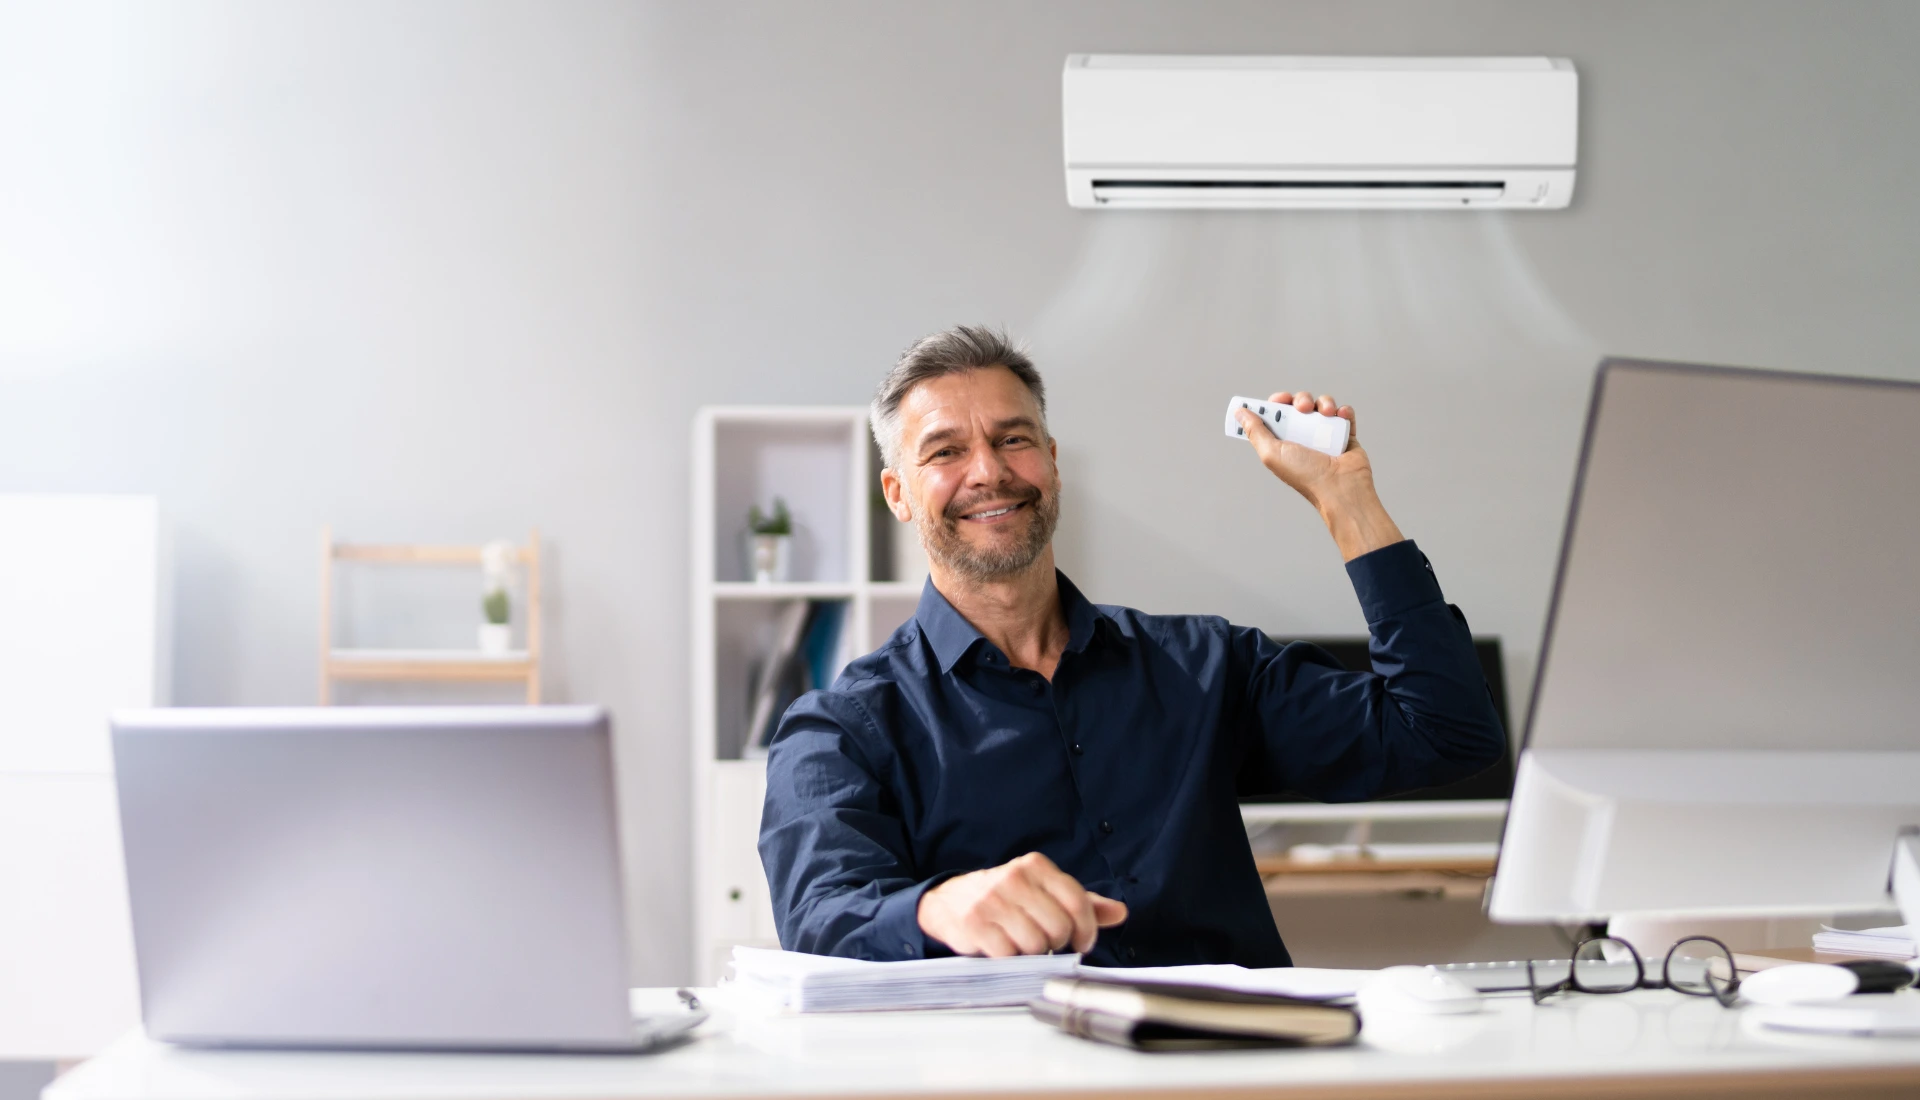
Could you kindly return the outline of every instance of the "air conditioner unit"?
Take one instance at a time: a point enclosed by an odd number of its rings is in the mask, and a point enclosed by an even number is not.
[[[1578,78],[1569,60],[1543,57],[1413,58],[1071,55],[1063,72],[1063,121],[1066,180],[1070,205],[1087,208],[1281,208],[1546,209],[1567,207],[1575,184]]]

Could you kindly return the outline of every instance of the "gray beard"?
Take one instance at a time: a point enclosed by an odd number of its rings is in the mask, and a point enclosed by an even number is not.
[[[929,558],[955,574],[975,582],[994,581],[1020,572],[1031,566],[1048,547],[1056,529],[1059,515],[1059,487],[1057,473],[1051,492],[1041,492],[1031,503],[1032,520],[1027,526],[1024,537],[1011,544],[982,549],[969,544],[958,531],[958,518],[946,515],[933,516],[927,509],[915,507],[915,527]]]

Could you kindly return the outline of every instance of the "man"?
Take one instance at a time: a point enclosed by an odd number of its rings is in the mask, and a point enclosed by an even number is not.
[[[915,343],[884,380],[871,407],[886,500],[896,517],[915,524],[932,566],[916,615],[875,652],[850,664],[830,690],[807,694],[786,713],[770,749],[760,845],[783,945],[792,950],[881,960],[1079,950],[1103,966],[1234,962],[1253,967],[1289,966],[1240,821],[1236,796],[1289,791],[1328,801],[1364,800],[1461,779],[1497,762],[1506,745],[1462,615],[1444,601],[1427,561],[1381,507],[1356,430],[1339,458],[1277,440],[1252,413],[1239,414],[1258,459],[1317,509],[1339,547],[1372,633],[1372,673],[1345,672],[1320,648],[1277,645],[1261,633],[1208,616],[1155,616],[1089,602],[1053,565],[1060,485],[1041,381],[1029,358],[998,332],[964,326]],[[1354,419],[1353,409],[1303,392],[1272,395],[1298,409]]]

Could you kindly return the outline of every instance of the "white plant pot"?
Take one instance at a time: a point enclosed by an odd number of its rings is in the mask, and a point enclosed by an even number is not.
[[[500,655],[509,653],[513,644],[510,624],[501,624],[483,623],[478,628],[478,646],[482,653],[493,655]]]
[[[755,583],[782,583],[789,580],[791,563],[791,535],[762,535],[750,533],[748,537],[748,570]]]

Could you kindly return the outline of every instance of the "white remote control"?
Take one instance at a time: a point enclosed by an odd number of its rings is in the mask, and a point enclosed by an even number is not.
[[[1348,442],[1351,424],[1347,419],[1313,412],[1301,412],[1289,404],[1277,404],[1271,401],[1244,397],[1233,397],[1228,407],[1225,420],[1225,433],[1228,437],[1244,439],[1246,434],[1236,418],[1236,412],[1244,408],[1261,418],[1279,439],[1296,443],[1336,457],[1345,451]]]

